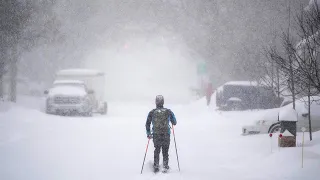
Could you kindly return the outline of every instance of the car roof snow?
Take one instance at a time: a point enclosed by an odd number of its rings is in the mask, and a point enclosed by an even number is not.
[[[91,77],[98,76],[102,76],[105,74],[102,72],[97,70],[89,69],[64,69],[66,70],[61,70],[57,72],[57,76],[87,76]]]
[[[84,84],[84,81],[78,80],[57,80],[52,83],[54,84]]]

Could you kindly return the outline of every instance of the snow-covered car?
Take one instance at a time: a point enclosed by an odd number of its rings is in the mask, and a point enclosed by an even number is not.
[[[48,99],[49,105],[53,103],[53,107],[47,108],[49,112],[56,111],[55,109],[60,110],[69,110],[69,109],[78,111],[82,114],[86,115],[90,115],[93,113],[107,114],[107,103],[104,96],[105,92],[105,77],[103,72],[95,70],[87,69],[65,69],[57,72],[56,76],[56,80],[53,86],[53,88],[48,91]],[[54,100],[59,98],[63,100],[56,100],[61,102],[57,105]],[[84,102],[89,103],[88,108]]]
[[[269,120],[270,121],[266,120],[259,120],[255,122],[256,123],[250,126],[244,126],[242,129],[242,134],[244,135],[259,134],[268,133],[269,129],[271,126],[272,125],[278,121],[276,120],[273,121]]]
[[[267,110],[266,113],[261,115],[261,120],[256,121],[253,125],[245,126],[242,129],[242,135],[256,134],[271,133],[278,132],[280,129],[280,120],[290,120],[294,119],[297,120],[297,131],[300,132],[302,127],[309,129],[308,110],[307,96],[296,101],[296,111],[291,119],[286,118],[290,112],[292,115],[292,103],[287,104],[282,107],[277,109]],[[312,96],[311,107],[311,123],[312,131],[316,131],[320,130],[320,97],[316,96]]]
[[[61,114],[71,113],[75,112],[85,116],[91,116],[93,109],[93,102],[90,97],[93,93],[93,91],[88,89],[83,81],[75,80],[58,80],[53,82],[53,87],[49,90],[45,92],[46,96],[46,105],[45,109],[48,114]]]
[[[261,84],[257,82],[245,81],[230,81],[221,86],[217,89],[216,96],[216,103],[217,107],[221,110],[238,110],[261,109],[267,109],[279,107],[280,103],[280,99],[276,95],[274,91],[269,87],[265,85]]]

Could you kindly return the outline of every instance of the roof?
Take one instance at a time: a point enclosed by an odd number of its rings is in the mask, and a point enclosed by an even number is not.
[[[315,45],[315,40],[316,42],[319,38],[319,31],[315,32],[312,36],[311,34],[310,36],[306,38],[301,40],[301,41],[297,43],[296,48],[297,49],[303,48],[307,43],[314,43]]]
[[[316,2],[319,6],[320,4],[320,0],[310,0],[309,3],[309,5],[304,9],[308,11],[313,7],[311,6],[315,6]]]
[[[57,76],[104,76],[104,72],[98,71],[99,70],[87,69],[64,69],[66,70],[61,70],[57,72]]]
[[[76,80],[57,80],[52,83],[54,84],[84,84],[84,81]]]

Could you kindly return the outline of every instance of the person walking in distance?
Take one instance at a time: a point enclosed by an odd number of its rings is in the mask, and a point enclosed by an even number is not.
[[[149,139],[153,138],[154,148],[155,146],[154,155],[154,172],[158,172],[159,170],[159,158],[160,152],[162,149],[163,161],[163,165],[164,171],[170,170],[169,169],[169,154],[168,154],[170,143],[170,123],[171,121],[172,125],[176,125],[177,123],[176,119],[174,114],[170,109],[164,108],[164,98],[162,95],[158,95],[155,100],[156,108],[150,111],[147,118],[146,124],[146,128],[147,136]],[[150,127],[152,123],[152,131]]]
[[[213,93],[212,83],[208,83],[206,91],[206,94],[207,106],[209,106],[211,101],[211,97]]]

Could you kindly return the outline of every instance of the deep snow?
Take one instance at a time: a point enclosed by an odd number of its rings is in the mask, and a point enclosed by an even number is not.
[[[299,179],[310,180],[319,178],[320,158],[320,133],[315,133],[313,142],[309,142],[306,135],[305,161],[304,168],[301,168],[301,147],[278,150],[276,137],[272,138],[273,150],[271,154],[270,140],[269,135],[241,136],[241,127],[255,120],[259,115],[259,111],[253,112],[217,112],[205,106],[206,102],[202,100],[186,105],[167,105],[175,112],[178,123],[175,129],[181,168],[181,172],[178,171],[173,140],[171,137],[170,159],[171,173],[154,175],[149,168],[153,158],[153,144],[151,143],[148,152],[144,172],[140,176],[140,171],[147,140],[145,132],[145,122],[148,111],[153,108],[153,104],[137,103],[109,103],[110,113],[106,116],[95,116],[91,118],[71,117],[62,117],[44,114],[38,107],[41,101],[35,100],[32,106],[26,107],[21,101],[21,105],[10,105],[0,111],[0,179],[11,180],[74,180],[137,179],[141,180],[148,179],[233,179],[242,180],[287,179],[292,180]],[[298,134],[298,143],[300,143],[302,136]]]

